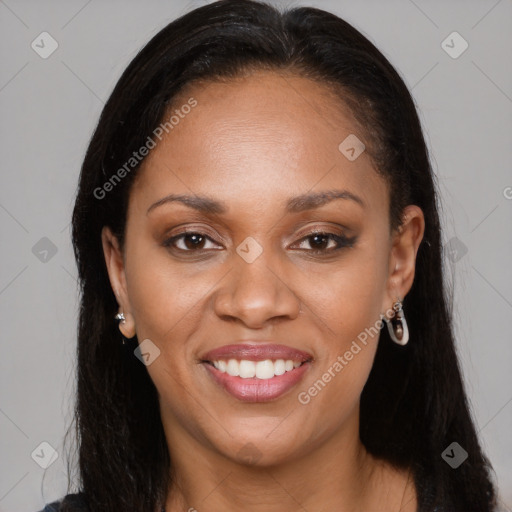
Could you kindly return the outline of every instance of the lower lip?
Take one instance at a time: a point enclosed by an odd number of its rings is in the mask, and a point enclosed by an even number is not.
[[[217,384],[238,400],[248,402],[267,402],[279,398],[292,388],[303,378],[304,374],[309,370],[310,362],[305,362],[300,366],[284,373],[283,375],[275,376],[270,379],[244,378],[232,376],[225,372],[221,372],[209,363],[204,363],[209,373]]]

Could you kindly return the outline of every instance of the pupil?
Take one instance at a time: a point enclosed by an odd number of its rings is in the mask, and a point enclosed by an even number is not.
[[[197,248],[204,240],[204,239],[201,235],[193,234],[192,235],[188,235],[185,239],[185,245],[189,248]]]
[[[320,246],[324,246],[326,241],[327,241],[327,237],[324,235],[313,235],[314,245]],[[320,240],[320,243],[317,242]]]

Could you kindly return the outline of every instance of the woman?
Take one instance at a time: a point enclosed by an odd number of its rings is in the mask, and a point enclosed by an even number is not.
[[[73,239],[82,290],[78,342],[77,434],[79,441],[80,492],[66,495],[58,510],[122,511],[328,511],[492,511],[496,503],[489,463],[482,452],[469,411],[456,355],[443,275],[435,183],[418,117],[410,93],[391,64],[364,36],[338,17],[318,9],[297,8],[281,14],[271,6],[249,0],[223,0],[192,11],[161,30],[129,64],[104,108],[83,164],[73,217]]]

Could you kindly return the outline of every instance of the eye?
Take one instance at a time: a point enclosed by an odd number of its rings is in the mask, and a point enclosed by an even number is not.
[[[214,241],[208,236],[203,233],[192,231],[187,231],[170,238],[163,243],[163,246],[177,249],[181,251],[190,252],[205,250],[214,248],[216,247],[208,247],[208,243],[214,244]]]
[[[294,246],[289,246],[293,249],[303,250],[313,254],[329,254],[345,247],[352,247],[356,237],[349,238],[344,235],[339,235],[334,233],[317,231],[310,234],[300,239]],[[162,245],[169,248],[184,252],[199,252],[209,250],[218,250],[219,246],[213,239],[204,233],[197,231],[185,231],[166,240]]]
[[[352,247],[355,241],[355,237],[349,238],[344,235],[339,235],[334,233],[324,232],[315,232],[306,236],[299,240],[299,249],[307,251],[314,254],[331,253],[345,247]],[[306,247],[309,245],[310,248]]]

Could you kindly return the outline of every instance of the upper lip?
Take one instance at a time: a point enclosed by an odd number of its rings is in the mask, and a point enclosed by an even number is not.
[[[280,359],[298,361],[303,362],[312,360],[312,355],[304,351],[295,348],[280,344],[265,342],[265,343],[254,341],[244,341],[246,342],[232,344],[219,347],[209,351],[200,358],[204,361],[214,361],[224,359],[230,359],[258,361],[269,359],[274,360]]]

